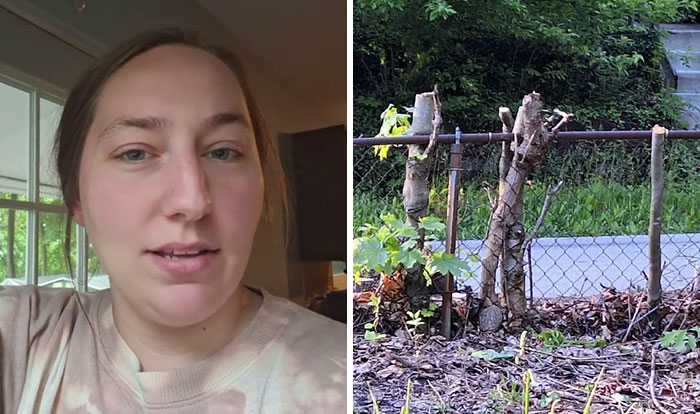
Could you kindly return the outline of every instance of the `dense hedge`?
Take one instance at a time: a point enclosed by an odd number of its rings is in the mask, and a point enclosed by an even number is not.
[[[380,129],[379,115],[388,104],[411,106],[415,93],[431,90],[434,83],[440,84],[446,132],[458,125],[465,132],[499,131],[498,106],[507,105],[515,112],[522,96],[533,90],[541,92],[547,108],[557,107],[575,114],[576,120],[569,129],[649,129],[657,123],[673,129],[685,127],[678,117],[679,101],[665,89],[662,73],[663,50],[655,23],[697,19],[697,1],[583,0],[551,0],[546,2],[526,0],[359,0],[354,5],[354,125],[354,135],[373,136]],[[582,182],[595,177],[637,184],[648,177],[648,145],[642,142],[612,143],[603,146],[582,142],[573,144],[557,144],[535,178],[550,181],[562,176]],[[370,179],[358,178],[376,176],[391,180],[402,180],[402,156],[391,157],[383,166],[355,151],[356,189],[380,194],[387,188]],[[686,179],[700,171],[700,142],[671,143],[669,167],[674,178]],[[480,146],[467,149],[467,165],[482,166],[466,176],[478,181],[495,172],[498,146]]]

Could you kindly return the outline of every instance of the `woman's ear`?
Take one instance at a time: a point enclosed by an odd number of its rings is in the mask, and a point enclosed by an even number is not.
[[[85,227],[84,222],[84,218],[82,213],[82,209],[80,201],[77,201],[73,210],[73,217],[74,219],[80,226]]]

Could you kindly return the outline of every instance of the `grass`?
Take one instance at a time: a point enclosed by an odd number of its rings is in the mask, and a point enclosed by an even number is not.
[[[650,191],[649,184],[629,185],[594,180],[586,184],[573,187],[564,186],[553,198],[546,220],[539,233],[539,237],[554,237],[646,234],[648,228]],[[700,187],[667,183],[664,200],[664,233],[700,233]],[[471,184],[461,187],[460,197],[458,238],[463,239],[478,239],[485,237],[490,213],[490,205],[487,191],[478,185]],[[378,198],[369,193],[354,194],[353,224],[355,233],[363,223],[379,224],[381,213],[392,213],[400,217],[404,216],[400,194],[394,197]],[[524,202],[526,231],[531,231],[539,214],[547,189],[545,184],[536,183],[526,188]],[[446,214],[447,190],[443,188],[431,191],[429,214],[444,218]]]

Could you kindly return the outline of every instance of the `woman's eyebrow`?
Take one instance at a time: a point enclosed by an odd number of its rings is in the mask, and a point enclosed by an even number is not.
[[[108,136],[118,129],[137,128],[152,131],[160,128],[164,128],[169,125],[169,121],[163,118],[153,117],[133,118],[119,117],[112,122],[106,127],[103,130],[98,136],[98,138],[102,138]]]
[[[171,123],[166,118],[162,118],[149,116],[150,117],[119,117],[109,124],[98,136],[99,139],[110,135],[115,131],[120,129],[135,128],[151,131],[168,127]],[[205,119],[200,125],[199,130],[205,133],[223,125],[239,123],[249,128],[249,122],[246,116],[240,113],[232,112],[221,112],[213,115]]]
[[[249,122],[246,116],[240,113],[234,112],[223,112],[212,115],[203,121],[200,127],[200,131],[204,133],[212,130],[220,126],[228,124],[233,124],[237,123],[247,127],[249,127]]]

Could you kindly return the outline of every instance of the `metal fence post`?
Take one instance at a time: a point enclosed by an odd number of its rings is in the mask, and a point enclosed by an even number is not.
[[[455,253],[457,233],[460,180],[462,168],[461,168],[463,149],[463,144],[460,143],[461,135],[461,131],[458,126],[455,131],[455,141],[450,147],[449,181],[448,194],[447,219],[446,234],[446,253],[453,254]],[[448,273],[445,277],[443,287],[442,313],[441,318],[442,323],[441,334],[445,338],[450,339],[452,299],[452,294],[454,290],[454,282],[452,273]]]

